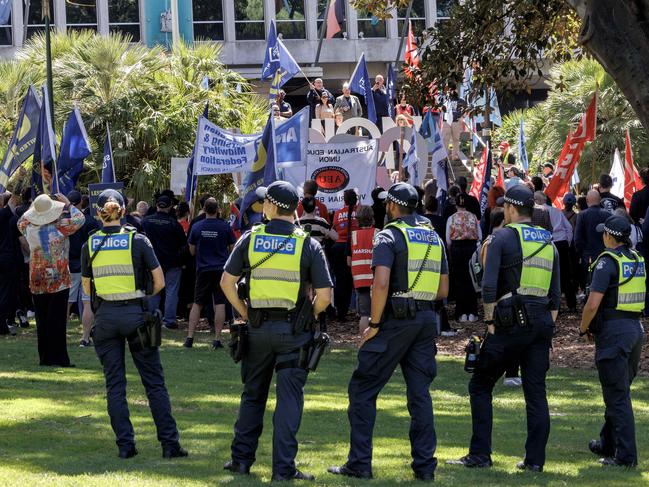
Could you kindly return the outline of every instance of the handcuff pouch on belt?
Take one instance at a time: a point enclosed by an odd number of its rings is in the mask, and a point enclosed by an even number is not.
[[[417,308],[415,299],[411,298],[390,297],[387,304],[386,315],[388,315],[394,319],[401,320],[412,319],[416,318]]]
[[[160,310],[156,310],[152,313],[145,311],[143,315],[144,317],[144,323],[137,328],[128,338],[129,346],[132,350],[141,350],[154,349],[160,347],[161,343],[162,325],[162,316]]]
[[[247,322],[242,324],[230,324],[230,340],[228,344],[230,355],[234,362],[237,363],[241,361],[247,353],[248,345],[248,326]]]
[[[511,297],[501,301],[496,305],[494,312],[494,325],[497,331],[503,331],[512,329],[514,327],[525,327],[529,326],[529,319],[525,304],[521,296],[517,294],[513,294]]]

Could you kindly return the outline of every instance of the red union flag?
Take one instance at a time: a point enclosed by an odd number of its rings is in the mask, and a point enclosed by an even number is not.
[[[485,178],[485,171],[487,164],[487,160],[488,148],[484,148],[483,150],[481,159],[476,169],[471,187],[469,191],[469,194],[477,198],[479,197]],[[487,177],[491,177],[491,174],[486,176]]]
[[[408,67],[405,71],[404,69],[404,74],[409,77],[412,76],[413,68],[419,68],[420,64],[419,56],[414,34],[412,27],[411,21],[409,21],[407,42],[406,43],[405,57],[405,61]]]
[[[628,210],[630,206],[633,193],[643,188],[644,187],[634,162],[629,132],[627,128],[625,142],[625,153],[624,176],[624,202]]]
[[[554,175],[545,192],[556,207],[563,208],[563,203],[562,198],[569,189],[572,175],[579,162],[581,154],[586,143],[595,139],[596,127],[597,101],[597,92],[590,103],[586,111],[582,116],[576,131],[568,135],[566,142],[558,159]]]

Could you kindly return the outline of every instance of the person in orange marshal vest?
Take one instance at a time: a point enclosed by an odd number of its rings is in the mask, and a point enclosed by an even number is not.
[[[351,238],[351,245],[348,252],[347,261],[351,269],[354,287],[356,292],[356,297],[357,309],[360,316],[359,329],[359,334],[362,335],[364,331],[368,326],[371,313],[371,302],[370,291],[373,280],[373,274],[371,266],[372,256],[373,242],[376,231],[374,224],[374,214],[371,206],[360,206],[357,211],[357,220],[360,228],[352,231]]]

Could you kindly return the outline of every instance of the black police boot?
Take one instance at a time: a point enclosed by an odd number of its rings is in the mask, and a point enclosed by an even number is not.
[[[169,459],[181,457],[188,457],[188,451],[183,448],[179,445],[178,445],[174,447],[163,448],[163,452],[162,454],[163,458]]]
[[[119,458],[124,459],[128,459],[133,457],[137,455],[139,453],[138,452],[134,445],[133,447],[126,449],[120,449],[118,454]]]
[[[302,472],[298,470],[291,476],[284,476],[277,474],[273,474],[272,479],[273,482],[278,482],[296,480],[300,480],[313,481],[315,480],[315,476],[308,474]]]
[[[192,348],[193,346],[193,337],[187,337],[183,345],[183,347],[188,348]]]
[[[591,452],[596,455],[600,457],[609,457],[614,455],[614,452],[608,451],[604,449],[600,440],[593,439],[589,442],[588,447]]]
[[[415,479],[421,481],[430,482],[434,481],[434,473],[415,473]]]
[[[327,471],[332,474],[345,476],[354,478],[365,479],[372,479],[373,477],[371,471],[359,471],[350,468],[345,464],[341,466],[333,466],[328,468]]]
[[[612,457],[604,457],[599,460],[599,463],[604,467],[618,467],[633,468],[637,466],[637,463],[628,463],[622,462],[616,458]]]
[[[517,463],[516,467],[520,470],[528,470],[534,472],[540,472],[544,471],[542,466],[526,463],[526,461],[522,461],[518,463]]]
[[[235,474],[244,475],[248,475],[250,472],[250,467],[239,463],[232,460],[230,460],[224,464],[223,469],[231,472]]]
[[[445,463],[455,465],[462,465],[468,468],[487,468],[492,467],[493,463],[489,455],[469,454],[456,460],[450,460]]]

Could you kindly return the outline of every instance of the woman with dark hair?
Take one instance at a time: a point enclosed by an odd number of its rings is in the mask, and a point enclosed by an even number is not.
[[[338,233],[338,238],[331,249],[331,265],[335,277],[334,294],[334,306],[336,310],[336,316],[339,321],[344,321],[349,310],[353,288],[353,281],[350,267],[347,264],[348,249],[350,245],[351,231],[358,229],[358,222],[356,218],[356,211],[358,207],[358,197],[354,189],[348,189],[344,191],[344,202],[345,206],[334,213],[333,220],[333,229]]]
[[[374,224],[375,228],[379,229],[383,229],[385,222],[385,218],[386,214],[384,202],[379,198],[379,194],[385,190],[381,187],[377,187],[372,191],[371,195],[373,203],[372,207],[374,218]]]
[[[498,207],[498,198],[504,197],[505,191],[501,186],[493,186],[489,191],[487,197],[487,207],[480,221],[481,229],[483,235],[488,235],[492,232],[491,221],[491,213],[494,208]]]

